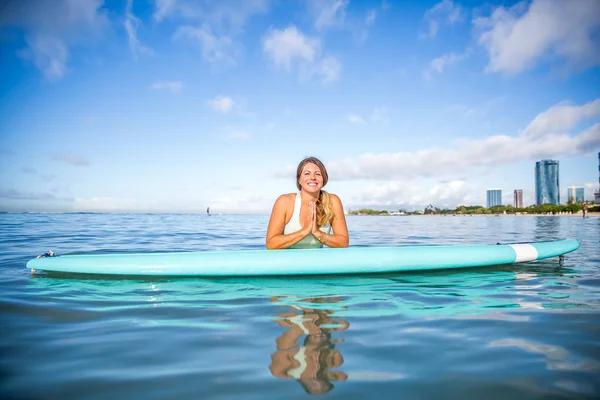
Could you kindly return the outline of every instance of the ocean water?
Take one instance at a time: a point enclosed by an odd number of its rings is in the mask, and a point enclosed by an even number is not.
[[[352,246],[521,242],[571,237],[582,242],[579,250],[564,257],[521,264],[459,270],[377,275],[276,278],[128,278],[42,273],[32,276],[24,266],[28,260],[51,249],[57,254],[262,249],[268,216],[252,215],[0,214],[0,397],[19,399],[294,399],[311,398],[368,399],[482,398],[488,399],[599,398],[600,392],[600,219],[552,216],[536,217],[347,217]]]

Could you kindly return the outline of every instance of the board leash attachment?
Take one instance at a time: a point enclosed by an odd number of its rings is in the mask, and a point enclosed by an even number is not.
[[[55,253],[51,250],[49,250],[49,251],[43,254],[37,256],[36,258],[54,257],[55,257]]]
[[[37,256],[36,258],[40,258],[55,257],[55,253],[51,250],[49,250],[49,251],[43,254]],[[31,273],[32,275],[36,273],[36,270],[33,268],[31,268]]]

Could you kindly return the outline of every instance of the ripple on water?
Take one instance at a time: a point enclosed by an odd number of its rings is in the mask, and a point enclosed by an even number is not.
[[[591,219],[544,217],[348,217],[352,246],[364,246],[522,242],[569,237],[579,239],[582,247],[559,264],[557,259],[487,268],[357,276],[266,278],[147,278],[49,274],[30,275],[24,266],[27,260],[50,249],[62,254],[262,249],[268,216],[196,215],[0,214],[0,242],[6,245],[0,250],[0,318],[3,328],[0,391],[17,398],[220,398],[265,399],[298,398],[321,391],[340,398],[421,398],[453,397],[594,398],[600,393],[597,378],[600,374],[599,312],[600,222]]]

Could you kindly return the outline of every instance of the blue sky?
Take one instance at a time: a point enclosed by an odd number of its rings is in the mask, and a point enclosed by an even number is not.
[[[295,165],[306,156],[317,156],[327,165],[331,179],[326,189],[339,195],[346,209],[371,207],[420,209],[429,204],[453,208],[460,204],[485,205],[485,189],[502,188],[504,203],[511,204],[513,189],[524,189],[524,204],[534,204],[534,161],[549,159],[560,160],[561,200],[566,201],[567,186],[584,187],[587,200],[598,190],[598,152],[600,148],[600,2],[593,0],[473,1],[211,0],[8,0],[0,11],[0,70],[0,211],[202,212],[269,212],[278,194],[295,191]]]

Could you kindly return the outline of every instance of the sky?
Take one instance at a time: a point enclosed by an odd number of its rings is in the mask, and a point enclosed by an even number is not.
[[[544,159],[560,160],[561,201],[566,203],[568,186],[585,187],[585,199],[593,200],[598,184],[600,140],[600,2],[595,0],[467,1],[337,0],[0,0],[0,212],[155,212],[204,213],[209,206],[213,213],[269,213],[278,195],[296,191],[294,170],[303,157],[316,156],[326,164],[330,179],[325,189],[340,196],[346,211],[364,207],[417,210],[431,204],[442,209],[464,205],[486,205],[486,188],[502,188],[503,204],[512,204],[513,190],[522,188],[525,205],[535,204],[534,162]]]

